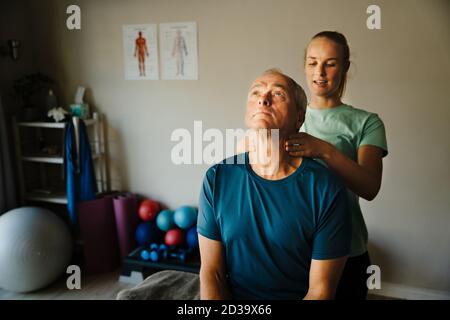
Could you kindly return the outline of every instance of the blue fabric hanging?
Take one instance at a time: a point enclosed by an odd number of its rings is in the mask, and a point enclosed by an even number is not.
[[[68,122],[65,128],[64,143],[65,147],[64,154],[66,183],[67,201],[68,201],[67,206],[70,218],[73,224],[77,226],[78,222],[76,208],[77,202],[95,199],[97,188],[89,141],[84,121],[80,118],[79,133],[79,155],[77,154],[75,138],[75,128],[71,120]],[[76,162],[78,158],[79,163]]]

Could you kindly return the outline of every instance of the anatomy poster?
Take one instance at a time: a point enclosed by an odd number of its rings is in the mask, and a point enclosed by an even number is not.
[[[161,64],[161,71],[162,79],[173,80],[198,80],[197,45],[197,27],[195,22],[188,22],[186,23],[164,23],[160,24]]]
[[[123,39],[124,61],[124,71],[126,80],[159,80],[158,55],[157,27],[156,24],[143,24],[139,25],[123,25]]]

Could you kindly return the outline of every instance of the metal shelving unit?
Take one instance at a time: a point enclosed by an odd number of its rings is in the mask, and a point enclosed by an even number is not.
[[[44,189],[40,190],[28,190],[26,183],[26,174],[24,168],[24,163],[37,163],[40,169],[39,173],[43,182],[47,179],[44,164],[64,166],[64,159],[62,155],[49,155],[30,152],[23,150],[21,128],[34,128],[39,131],[45,129],[61,129],[61,138],[67,123],[62,122],[58,123],[54,122],[19,122],[13,118],[14,135],[16,150],[16,156],[18,160],[18,171],[20,180],[21,202],[25,203],[28,201],[53,203],[58,204],[67,204],[67,198],[65,192],[60,190],[52,191]],[[92,128],[93,135],[89,136],[96,177],[98,192],[104,192],[108,189],[105,159],[105,147],[103,125],[103,121],[98,113],[93,113],[93,118],[84,120],[87,129]],[[74,123],[77,150],[79,146],[78,138],[79,118],[73,116],[71,120]],[[62,145],[61,150],[65,147]]]

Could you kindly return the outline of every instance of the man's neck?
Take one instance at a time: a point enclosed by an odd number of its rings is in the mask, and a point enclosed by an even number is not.
[[[280,180],[290,175],[295,172],[302,162],[302,157],[292,157],[286,152],[284,144],[286,140],[287,136],[273,137],[271,136],[267,138],[266,134],[263,132],[258,132],[254,137],[254,148],[249,153],[249,160],[252,170],[258,175],[268,180]]]

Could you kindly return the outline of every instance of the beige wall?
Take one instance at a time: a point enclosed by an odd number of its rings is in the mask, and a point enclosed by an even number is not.
[[[181,127],[192,129],[194,120],[202,120],[204,128],[238,128],[243,126],[243,108],[248,85],[257,74],[269,67],[279,67],[304,86],[305,82],[301,69],[303,50],[309,38],[315,33],[325,29],[338,30],[346,34],[350,43],[353,64],[345,101],[356,106],[379,114],[386,124],[390,154],[384,161],[383,187],[374,202],[361,201],[369,231],[372,261],[381,266],[383,281],[409,286],[450,292],[450,159],[448,143],[450,117],[449,98],[450,4],[445,0],[359,1],[234,0],[102,1],[72,1],[48,0],[31,3],[34,18],[32,28],[37,66],[59,80],[65,103],[71,102],[76,86],[82,84],[89,88],[88,100],[99,111],[106,115],[108,124],[108,144],[112,186],[153,197],[172,208],[182,204],[196,204],[202,177],[207,166],[176,166],[171,164],[170,151],[174,144],[170,140],[171,131]],[[125,81],[123,71],[122,24],[177,22],[194,20],[198,26],[199,81]],[[80,4],[82,11],[82,31],[68,31],[65,27],[65,7],[73,3]],[[366,28],[366,7],[373,3],[380,4],[382,11],[382,30],[372,32]]]
[[[0,1],[0,46],[7,47],[7,41],[11,39],[18,39],[21,41],[20,56],[20,61],[15,61],[9,57],[0,57],[0,90],[5,108],[7,108],[7,112],[12,112],[19,105],[17,100],[13,97],[12,84],[14,80],[30,72],[34,69],[34,51],[31,30],[31,19],[32,13],[29,9],[29,1],[23,0],[15,1]]]

